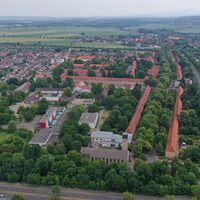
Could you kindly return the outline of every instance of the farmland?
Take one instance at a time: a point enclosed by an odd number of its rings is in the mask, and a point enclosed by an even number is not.
[[[123,31],[117,28],[105,28],[83,27],[29,27],[13,27],[11,28],[0,28],[0,43],[12,43],[12,44],[16,43],[27,44],[41,45],[64,46],[84,47],[101,48],[125,48],[124,46],[107,42],[89,42],[83,43],[77,42],[76,43],[75,38],[82,36],[94,36],[92,37],[103,35],[107,36],[112,35],[122,35],[127,34],[130,32],[128,31]]]

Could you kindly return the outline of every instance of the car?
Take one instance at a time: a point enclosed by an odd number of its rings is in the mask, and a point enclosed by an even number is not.
[[[2,194],[0,194],[0,197],[4,197],[4,195]]]

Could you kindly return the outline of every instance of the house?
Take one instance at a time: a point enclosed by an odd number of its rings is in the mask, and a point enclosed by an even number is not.
[[[91,134],[91,141],[97,143],[102,146],[105,147],[117,147],[122,144],[122,137],[121,135],[113,134],[113,132],[96,131],[93,131]]]
[[[95,148],[87,147],[83,147],[82,146],[81,151],[82,156],[86,157],[92,161],[98,160],[102,160],[106,162],[108,164],[115,162],[118,163],[128,163],[130,160],[130,154],[128,150],[124,150],[108,149]]]
[[[59,102],[64,93],[64,90],[61,88],[41,88],[39,94],[40,92],[41,96],[40,99],[45,98],[47,101],[52,102]]]
[[[91,93],[92,86],[90,85],[88,85],[83,82],[80,82],[76,83],[73,89],[73,93],[77,93],[75,92],[82,93]]]
[[[55,118],[57,113],[57,108],[55,107],[51,107],[51,109],[50,107],[44,116],[43,116],[39,123],[40,128],[48,128],[50,127],[52,122]]]
[[[82,81],[88,83],[88,84],[97,83],[101,83],[109,85],[114,85],[119,87],[132,88],[137,84],[144,85],[145,80],[143,79],[125,78],[119,78],[101,77],[97,77],[79,76],[70,76],[63,74],[62,73],[61,77],[64,81],[66,78],[70,78],[76,83]]]
[[[88,124],[91,129],[97,128],[96,127],[99,117],[99,114],[97,113],[83,113],[80,118],[79,122],[79,126],[80,125],[84,123]]]

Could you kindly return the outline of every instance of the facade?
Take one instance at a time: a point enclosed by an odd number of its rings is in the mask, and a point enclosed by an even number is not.
[[[93,131],[91,135],[91,141],[97,143],[103,147],[119,147],[117,146],[122,145],[122,136],[120,135],[114,134],[111,132],[97,131]]]
[[[97,113],[83,113],[80,118],[79,122],[79,126],[80,125],[84,123],[88,124],[91,129],[97,128],[96,127],[99,117],[99,114]]]
[[[98,160],[102,160],[106,162],[108,164],[115,162],[118,163],[128,163],[130,159],[130,156],[129,151],[124,150],[108,149],[93,148],[87,147],[83,147],[82,146],[81,151],[82,156],[86,157],[92,161]]]
[[[39,127],[42,129],[44,128],[48,128],[50,127],[52,122],[55,118],[57,113],[57,108],[53,107],[51,107],[51,109],[50,107],[44,116],[43,116],[39,123]]]

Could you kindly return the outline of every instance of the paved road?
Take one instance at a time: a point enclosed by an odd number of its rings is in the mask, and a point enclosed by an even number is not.
[[[181,55],[186,59],[187,59],[187,60],[191,65],[191,67],[193,74],[195,77],[199,85],[200,85],[200,74],[198,70],[196,68],[184,54]]]
[[[46,187],[38,186],[37,187],[24,184],[12,184],[8,183],[0,182],[0,193],[4,194],[5,198],[6,198],[10,199],[14,194],[18,194],[23,195],[26,200],[46,200],[50,199],[51,193],[51,189],[50,187]],[[61,200],[122,200],[122,195],[119,193],[110,192],[96,191],[87,190],[73,189],[62,189],[61,196]],[[137,200],[163,200],[163,198],[142,196],[137,195],[134,199]],[[178,200],[191,200],[191,198],[187,197],[183,198],[175,198]]]

